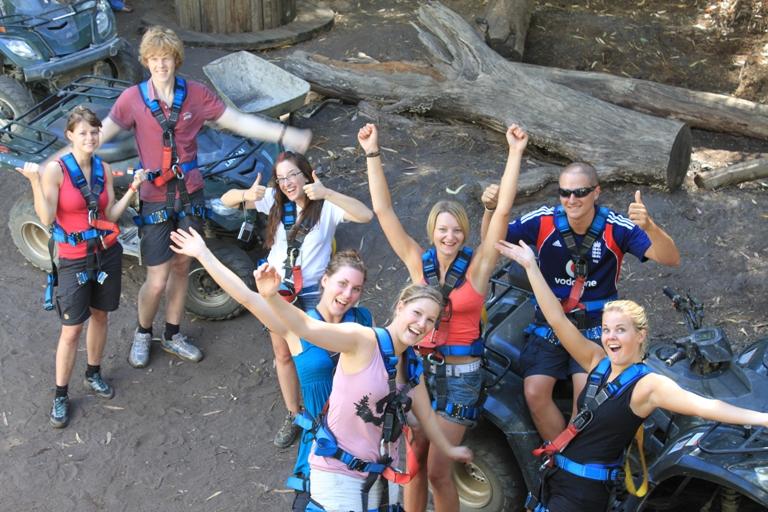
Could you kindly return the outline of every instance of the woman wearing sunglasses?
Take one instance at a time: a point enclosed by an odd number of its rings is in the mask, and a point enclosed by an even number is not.
[[[320,181],[307,159],[302,154],[286,151],[277,156],[273,176],[276,187],[263,187],[259,174],[250,189],[231,189],[220,198],[226,206],[235,207],[244,204],[246,208],[253,208],[268,215],[265,246],[270,248],[268,262],[279,271],[284,283],[283,293],[294,296],[296,305],[305,311],[316,307],[321,293],[319,283],[331,257],[332,245],[337,226],[343,222],[369,223],[373,217],[371,210],[358,200],[325,187]],[[271,333],[279,384],[288,412],[273,441],[278,447],[285,448],[293,443],[301,430],[292,422],[300,407],[299,384],[294,363],[286,341],[282,336]],[[288,284],[293,289],[285,289]]]
[[[469,223],[466,212],[462,206],[452,201],[441,201],[434,205],[427,219],[427,233],[431,247],[426,250],[406,232],[395,212],[383,170],[376,126],[369,123],[358,132],[358,141],[366,153],[369,183],[374,211],[392,248],[406,266],[413,283],[426,283],[440,290],[443,297],[443,311],[437,325],[418,346],[424,361],[425,376],[433,407],[437,413],[437,424],[452,444],[459,444],[467,428],[474,425],[479,415],[481,383],[480,363],[483,347],[480,337],[480,320],[490,277],[498,258],[494,245],[495,237],[503,238],[516,191],[522,155],[528,140],[527,134],[517,125],[510,126],[506,133],[508,156],[501,182],[502,186],[498,207],[490,222],[489,237],[474,253],[464,246],[468,241]],[[412,448],[421,462],[419,472],[405,488],[405,510],[413,512],[426,510],[428,480],[432,487],[435,509],[442,511],[459,511],[459,501],[452,475],[453,463],[446,454],[430,444],[420,429],[415,428]]]
[[[554,207],[543,206],[518,218],[509,225],[506,240],[512,243],[524,242],[536,248],[539,258],[539,267],[551,289],[562,303],[564,311],[585,337],[599,344],[601,333],[601,317],[604,304],[617,298],[616,286],[624,254],[631,253],[641,261],[650,259],[667,266],[679,266],[680,256],[674,242],[665,231],[652,220],[638,190],[628,210],[628,218],[596,204],[601,191],[595,169],[586,163],[572,163],[562,170],[559,179],[560,206]],[[586,371],[565,350],[537,307],[534,321],[526,330],[528,338],[520,359],[524,372],[525,397],[533,419],[543,440],[551,440],[565,428],[565,420],[552,399],[552,392],[557,380],[571,377],[573,381],[575,415],[576,399],[586,383]],[[500,187],[491,184],[483,193],[483,202],[485,207],[484,226],[488,223]]]

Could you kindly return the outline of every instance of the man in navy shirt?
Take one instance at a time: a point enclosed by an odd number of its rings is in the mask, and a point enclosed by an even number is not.
[[[680,255],[673,241],[650,217],[638,191],[628,210],[628,218],[596,204],[600,191],[596,170],[586,163],[573,163],[563,169],[559,178],[560,205],[556,207],[543,206],[516,219],[508,227],[507,241],[515,243],[522,241],[537,248],[539,256],[539,267],[556,296],[561,299],[565,310],[587,337],[600,344],[602,310],[605,303],[617,297],[617,284],[624,254],[630,253],[642,261],[650,259],[667,266],[679,266]],[[561,346],[537,308],[535,320],[526,330],[528,338],[521,354],[521,364],[524,369],[525,398],[538,431],[543,440],[553,440],[565,427],[565,420],[552,399],[552,391],[557,380],[572,376],[574,391],[574,405],[586,382],[586,373]],[[483,221],[483,236],[491,213],[495,207],[498,185],[491,185],[484,192],[482,200],[486,210]]]

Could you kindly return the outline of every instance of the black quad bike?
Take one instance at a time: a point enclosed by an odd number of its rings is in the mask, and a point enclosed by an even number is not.
[[[528,490],[535,488],[540,461],[530,453],[542,443],[529,415],[524,397],[519,356],[524,343],[523,330],[533,318],[533,307],[527,281],[516,264],[511,263],[495,274],[492,280],[491,298],[487,303],[488,321],[485,333],[486,350],[484,368],[487,386],[483,420],[477,428],[469,432],[465,441],[476,453],[473,463],[456,465],[454,474],[463,511],[521,511]],[[768,433],[765,429],[727,425],[658,410],[644,422],[644,451],[648,466],[649,489],[644,498],[623,495],[613,510],[624,512],[646,510],[734,512],[768,510]],[[687,390],[755,410],[768,411],[768,338],[758,340],[737,355],[733,354],[724,331],[716,327],[702,327],[703,307],[689,296],[681,296],[665,288],[664,293],[671,298],[675,307],[685,316],[689,331],[688,336],[652,345],[645,361],[654,371],[670,377]],[[565,414],[570,414],[572,390],[558,384],[555,391],[555,401]],[[641,481],[639,472],[634,480]]]
[[[206,202],[213,216],[205,221],[204,234],[212,250],[221,261],[253,288],[254,261],[262,252],[261,233],[265,225],[264,216],[225,207],[217,198],[231,187],[248,188],[260,172],[265,182],[270,178],[273,164],[279,150],[278,145],[245,138],[205,127],[198,136],[198,160],[205,183]],[[0,129],[0,166],[10,170],[26,161],[41,162],[63,146],[66,120],[71,109],[80,104],[87,106],[103,119],[121,92],[132,83],[102,77],[84,76],[67,85],[23,115]],[[31,191],[27,191],[17,199],[10,211],[9,228],[14,243],[25,258],[36,267],[46,270],[51,269],[48,248],[49,228],[41,223],[34,211]],[[186,304],[187,310],[196,316],[211,320],[221,320],[235,317],[243,307],[222,290],[198,263],[194,262],[190,271],[190,284]],[[112,166],[118,198],[122,195],[133,178],[126,170],[138,167],[137,152],[132,134],[125,133],[99,148],[98,154]],[[119,237],[126,256],[140,257],[138,230],[131,220],[136,210],[129,207],[119,224],[121,229]],[[254,233],[247,242],[238,236],[246,218]]]
[[[117,25],[108,0],[0,0],[0,63],[2,70],[0,77],[0,126],[16,118],[34,106],[37,98],[43,98],[80,75],[91,74],[120,79],[134,83],[142,79],[143,69],[127,42],[117,36]]]

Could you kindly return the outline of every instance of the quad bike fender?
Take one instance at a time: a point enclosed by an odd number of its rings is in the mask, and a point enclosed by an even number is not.
[[[24,77],[27,82],[43,80],[48,80],[59,74],[65,73],[73,69],[90,64],[111,57],[115,57],[118,53],[127,43],[121,38],[114,38],[104,43],[99,44],[52,61],[38,62],[23,66]]]
[[[698,441],[703,432],[700,430],[683,435],[662,454],[649,468],[649,477],[652,487],[656,487],[669,479],[677,477],[688,477],[735,489],[741,494],[768,508],[768,453],[754,453],[749,456],[730,454],[721,455],[704,453],[698,447]]]
[[[495,426],[504,436],[517,462],[528,489],[532,489],[537,477],[539,464],[538,460],[531,454],[532,450],[538,447],[541,441],[526,406],[522,386],[522,381],[518,378],[506,378],[486,390],[483,412],[484,419]]]

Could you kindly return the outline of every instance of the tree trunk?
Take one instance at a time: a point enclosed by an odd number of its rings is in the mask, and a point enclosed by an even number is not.
[[[287,69],[312,83],[314,88],[322,94],[356,101],[367,99],[384,103],[389,111],[409,111],[474,122],[502,132],[512,123],[520,123],[529,134],[531,144],[574,161],[584,161],[596,167],[603,181],[629,181],[642,184],[661,185],[673,190],[681,185],[690,161],[691,145],[690,131],[686,125],[678,121],[658,118],[625,109],[555,83],[529,76],[521,66],[507,61],[490,49],[461,17],[441,4],[431,2],[420,6],[418,17],[423,27],[417,27],[420,39],[430,52],[432,65],[401,62],[366,64],[351,64],[297,51],[283,63]]]
[[[482,16],[477,21],[488,45],[505,58],[517,61],[522,61],[527,33],[533,10],[533,0],[491,0]]]
[[[563,85],[610,103],[653,115],[675,118],[688,124],[692,127],[713,131],[737,134],[764,139],[768,139],[768,106],[726,95],[691,90],[644,80],[620,77],[604,73],[575,71],[524,64],[520,64],[529,76]]]
[[[768,177],[768,159],[759,159],[738,163],[724,168],[705,173],[698,174],[694,177],[694,181],[699,188],[712,189]]]

